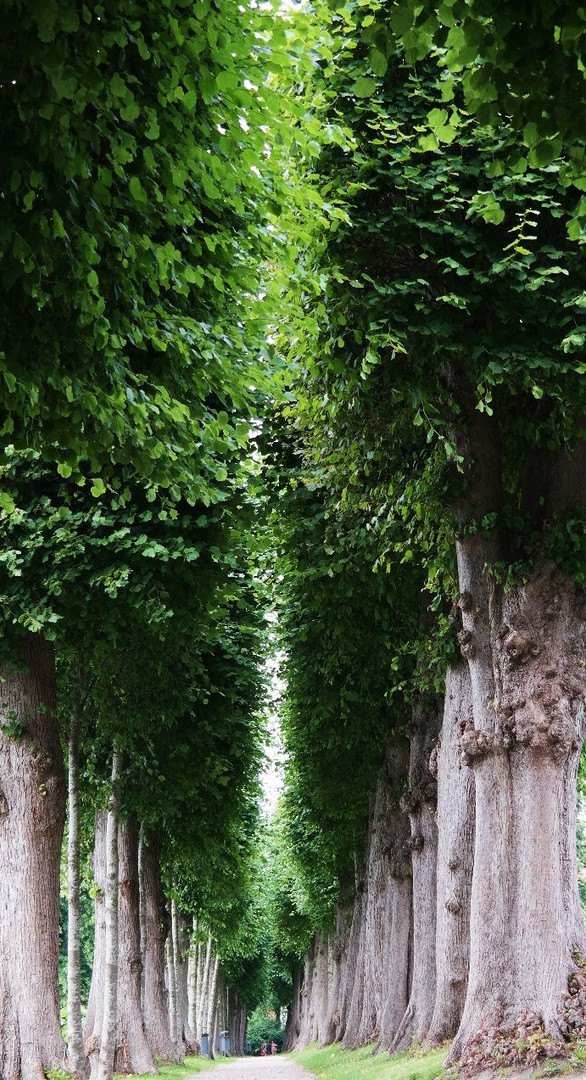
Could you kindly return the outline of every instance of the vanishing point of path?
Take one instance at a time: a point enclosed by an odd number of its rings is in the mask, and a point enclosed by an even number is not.
[[[313,1075],[287,1058],[280,1055],[272,1057],[248,1057],[240,1058],[233,1062],[218,1065],[214,1068],[212,1076],[218,1080],[313,1080]]]

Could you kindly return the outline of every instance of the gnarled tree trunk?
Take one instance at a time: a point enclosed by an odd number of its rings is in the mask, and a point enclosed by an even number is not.
[[[302,982],[303,970],[300,964],[293,971],[291,1002],[289,1006],[283,1041],[283,1050],[288,1051],[292,1049],[296,1046],[300,1031],[302,1002]]]
[[[95,889],[94,904],[94,954],[91,983],[86,1016],[84,1035],[86,1052],[90,1057],[98,1053],[103,1014],[106,928],[105,913],[106,867],[106,838],[107,816],[105,812],[98,812],[95,817],[93,864],[93,873]]]
[[[429,768],[430,757],[439,733],[441,714],[439,703],[435,701],[419,702],[414,706],[410,745],[409,788],[401,800],[402,809],[409,814],[411,835],[408,844],[411,851],[413,884],[413,962],[411,991],[407,1008],[391,1047],[391,1052],[396,1052],[424,1039],[429,1028],[435,1002],[436,959],[435,953],[436,921],[437,833],[435,817],[437,793],[437,783]]]
[[[385,961],[380,972],[380,1022],[379,1049],[388,1049],[392,1043],[405,1012],[409,998],[412,956],[412,869],[408,842],[410,834],[409,821],[400,808],[399,793],[406,783],[408,768],[408,752],[406,747],[396,743],[387,749],[385,795],[386,844],[384,850],[386,874],[385,902],[382,917],[385,929],[384,948]]]
[[[344,900],[340,900],[337,911],[335,930],[331,934],[329,944],[330,968],[330,984],[329,989],[328,1012],[323,1026],[322,1045],[325,1046],[335,1042],[339,1037],[341,1022],[341,1007],[342,983],[346,953],[348,945],[351,916],[351,909]]]
[[[132,813],[119,827],[119,952],[115,1071],[119,1073],[154,1074],[158,1071],[146,1037],[141,1005],[141,982],[142,964],[140,948],[139,884],[138,871],[138,850],[139,830],[136,815]]]
[[[150,1047],[154,1056],[164,1061],[180,1061],[181,1057],[177,1046],[171,1038],[167,992],[165,984],[165,946],[167,917],[165,907],[165,900],[161,883],[158,840],[154,830],[146,829],[144,833],[141,851],[145,932],[143,946],[143,1011],[145,1028]]]
[[[106,878],[105,901],[105,941],[104,952],[103,1009],[98,1058],[92,1061],[92,1074],[99,1080],[112,1080],[116,1045],[116,1033],[119,947],[118,832],[120,797],[120,780],[122,772],[122,761],[120,752],[115,745],[112,757],[111,785],[106,826]]]
[[[67,855],[68,887],[67,964],[67,1015],[68,1051],[71,1065],[77,1077],[84,1078],[89,1070],[84,1047],[81,1008],[81,961],[80,938],[80,827],[79,772],[80,740],[82,709],[80,686],[80,674],[77,673],[78,684],[75,688],[74,705],[71,718],[68,745],[68,851]]]
[[[0,907],[3,931],[0,943],[0,1073],[3,1080],[44,1080],[44,1070],[65,1066],[65,1050],[60,1027],[58,975],[59,927],[59,873],[66,798],[61,748],[55,712],[55,666],[52,646],[39,635],[27,634],[22,641],[23,670],[4,668],[0,694]]]
[[[455,1035],[463,1012],[467,984],[470,946],[470,898],[474,851],[474,779],[472,771],[461,759],[461,734],[472,723],[472,708],[470,678],[467,663],[448,668],[442,728],[436,758],[438,797],[437,815],[438,835],[437,916],[436,941],[436,1002],[427,1038],[430,1043],[440,1042]]]
[[[191,944],[190,934],[186,917],[181,912],[177,912],[176,927],[176,933],[174,942],[177,985],[177,1022],[178,1034],[186,1053],[193,1054],[197,1050],[195,1034],[190,1025],[189,1018],[188,972]]]
[[[571,1015],[564,1011],[571,975],[582,978],[574,956],[586,956],[586,937],[579,905],[575,848],[576,775],[584,734],[586,594],[550,563],[537,565],[528,581],[507,591],[484,571],[493,554],[480,533],[459,544],[458,554],[463,628],[460,637],[471,675],[473,722],[462,735],[464,757],[474,771],[476,796],[476,839],[471,901],[470,971],[464,1012],[451,1056],[453,1060],[494,1061],[494,1041],[538,1022],[557,1041],[571,1030],[583,1031],[584,1009],[575,998]]]

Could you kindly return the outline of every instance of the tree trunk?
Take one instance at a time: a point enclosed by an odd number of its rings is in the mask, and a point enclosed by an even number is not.
[[[37,634],[27,634],[22,641],[23,670],[4,669],[0,695],[0,909],[4,931],[0,945],[0,1072],[3,1080],[44,1080],[44,1069],[64,1069],[65,1050],[60,1027],[58,974],[59,928],[59,874],[66,796],[58,725],[55,716],[55,666],[52,646]]]
[[[193,944],[188,957],[188,974],[187,978],[188,990],[188,1023],[197,1045],[197,983],[201,945],[199,941],[196,942],[198,926],[196,917],[194,918],[192,925]],[[194,1052],[199,1052],[198,1046]]]
[[[207,1032],[207,1010],[209,995],[210,969],[212,950],[212,938],[209,934],[207,941],[201,979],[201,988],[199,1008],[199,1015],[197,1037],[201,1040],[202,1034]]]
[[[178,1034],[184,1045],[185,1053],[192,1054],[196,1052],[196,1038],[189,1021],[188,969],[191,944],[190,935],[185,915],[177,912],[176,940],[175,945],[177,988],[177,1000]]]
[[[410,826],[407,818],[400,808],[398,792],[405,788],[409,762],[407,746],[395,742],[387,749],[385,796],[386,846],[383,852],[386,878],[385,900],[381,915],[385,931],[383,947],[384,962],[380,971],[380,1032],[378,1048],[387,1050],[395,1037],[408,1003],[412,960],[412,863],[409,850]]]
[[[207,1020],[207,1028],[209,1035],[210,1056],[213,1056],[213,1048],[214,1028],[217,1015],[217,991],[219,968],[220,964],[219,957],[215,955],[210,977]]]
[[[166,979],[168,1002],[168,1018],[171,1040],[177,1049],[177,1053],[182,1055],[182,1049],[178,1035],[177,1006],[177,987],[173,945],[172,918],[171,923],[165,944],[165,955]]]
[[[79,801],[79,751],[82,711],[80,688],[78,684],[75,689],[74,707],[71,715],[68,752],[68,914],[67,953],[67,998],[68,1052],[71,1065],[76,1075],[82,1080],[89,1071],[84,1047],[81,1006],[80,898],[80,824]]]
[[[423,1040],[427,1034],[433,1013],[436,993],[436,959],[435,955],[436,933],[437,829],[435,818],[437,795],[437,783],[429,768],[430,758],[439,734],[441,711],[438,701],[419,702],[414,706],[410,747],[409,788],[401,800],[401,809],[409,814],[411,835],[409,842],[412,859],[413,897],[413,961],[411,991],[407,1008],[391,1047],[391,1053],[397,1052]]]
[[[97,812],[95,818],[93,864],[93,873],[95,889],[94,906],[94,953],[90,991],[87,1010],[84,1035],[86,1053],[91,1058],[99,1053],[99,1049],[102,1027],[104,995],[105,953],[106,929],[105,900],[106,888],[106,848],[107,814],[103,812]]]
[[[111,786],[108,808],[106,832],[106,868],[105,923],[104,987],[103,1010],[99,1054],[95,1069],[96,1080],[112,1080],[116,1045],[117,996],[118,982],[119,945],[118,934],[118,829],[120,794],[121,762],[120,753],[115,746],[112,759]],[[95,1065],[92,1061],[92,1074]]]
[[[141,979],[142,965],[140,947],[139,885],[138,874],[138,823],[135,814],[130,814],[126,821],[120,824],[119,831],[119,954],[117,1023],[115,1069],[116,1073],[157,1074],[155,1062],[146,1038],[141,1005]]]
[[[358,1046],[358,1037],[360,1029],[365,995],[365,971],[367,886],[365,870],[363,876],[359,884],[355,901],[353,920],[353,925],[351,929],[351,946],[355,944],[352,939],[356,933],[353,968],[348,970],[347,975],[348,994],[347,998],[348,1002],[343,1035],[343,1046],[349,1050]]]
[[[471,687],[468,667],[465,663],[448,669],[442,730],[436,758],[438,793],[437,823],[438,827],[437,927],[436,932],[436,1000],[428,1037],[429,1043],[438,1043],[455,1035],[463,1012],[467,984],[470,946],[470,898],[473,864],[474,832],[474,780],[472,770],[462,762],[460,740],[462,732],[472,723]]]
[[[294,1048],[302,1048],[308,1045],[312,1040],[312,1010],[313,980],[315,966],[314,957],[316,944],[315,938],[306,955],[304,965],[304,970],[300,1002],[300,1015],[299,1034]]]
[[[165,953],[166,921],[165,900],[161,884],[158,840],[154,830],[146,830],[142,847],[145,934],[143,954],[143,970],[144,1022],[150,1047],[154,1056],[164,1061],[180,1062],[181,1056],[171,1037],[167,990],[165,984]]]
[[[229,1033],[230,1043],[230,1055],[241,1056],[245,1053],[246,1009],[241,1002],[237,993],[229,988],[228,993],[228,1021],[227,1028]]]
[[[336,924],[329,943],[329,952],[331,963],[331,981],[329,989],[329,1007],[323,1030],[322,1045],[326,1046],[338,1041],[341,1023],[341,1004],[344,967],[349,938],[351,911],[347,902],[340,900],[337,911]]]
[[[484,565],[491,562],[492,551],[479,532],[458,546],[462,620],[461,645],[469,664],[472,689],[473,722],[462,735],[463,754],[475,772],[476,836],[471,901],[470,971],[464,1012],[451,1055],[452,1061],[504,1063],[495,1057],[495,1043],[503,1040],[513,1047],[505,1056],[507,1065],[514,1062],[514,1041],[537,1024],[558,1043],[564,1035],[584,1031],[584,1010],[577,992],[584,978],[578,958],[586,955],[586,938],[579,905],[575,849],[576,775],[584,733],[586,603],[584,589],[573,584],[552,564],[537,565],[528,581],[507,592],[485,572]],[[567,990],[577,991],[569,1002]]]
[[[297,965],[293,972],[291,1002],[289,1006],[283,1042],[283,1051],[290,1051],[296,1046],[299,1038],[301,1017],[302,979],[302,969],[300,965]]]

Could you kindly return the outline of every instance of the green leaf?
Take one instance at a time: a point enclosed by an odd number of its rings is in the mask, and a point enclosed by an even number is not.
[[[361,76],[356,79],[351,88],[351,92],[357,97],[364,98],[371,96],[375,91],[377,87],[377,84],[374,79],[367,77]]]

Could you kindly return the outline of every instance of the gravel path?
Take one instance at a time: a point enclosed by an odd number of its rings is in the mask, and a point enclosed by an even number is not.
[[[258,1057],[248,1057],[240,1058],[233,1062],[218,1065],[207,1075],[218,1080],[313,1080],[313,1075],[285,1057],[277,1055],[274,1057],[268,1056],[264,1058]],[[196,1080],[195,1076],[188,1080]]]

